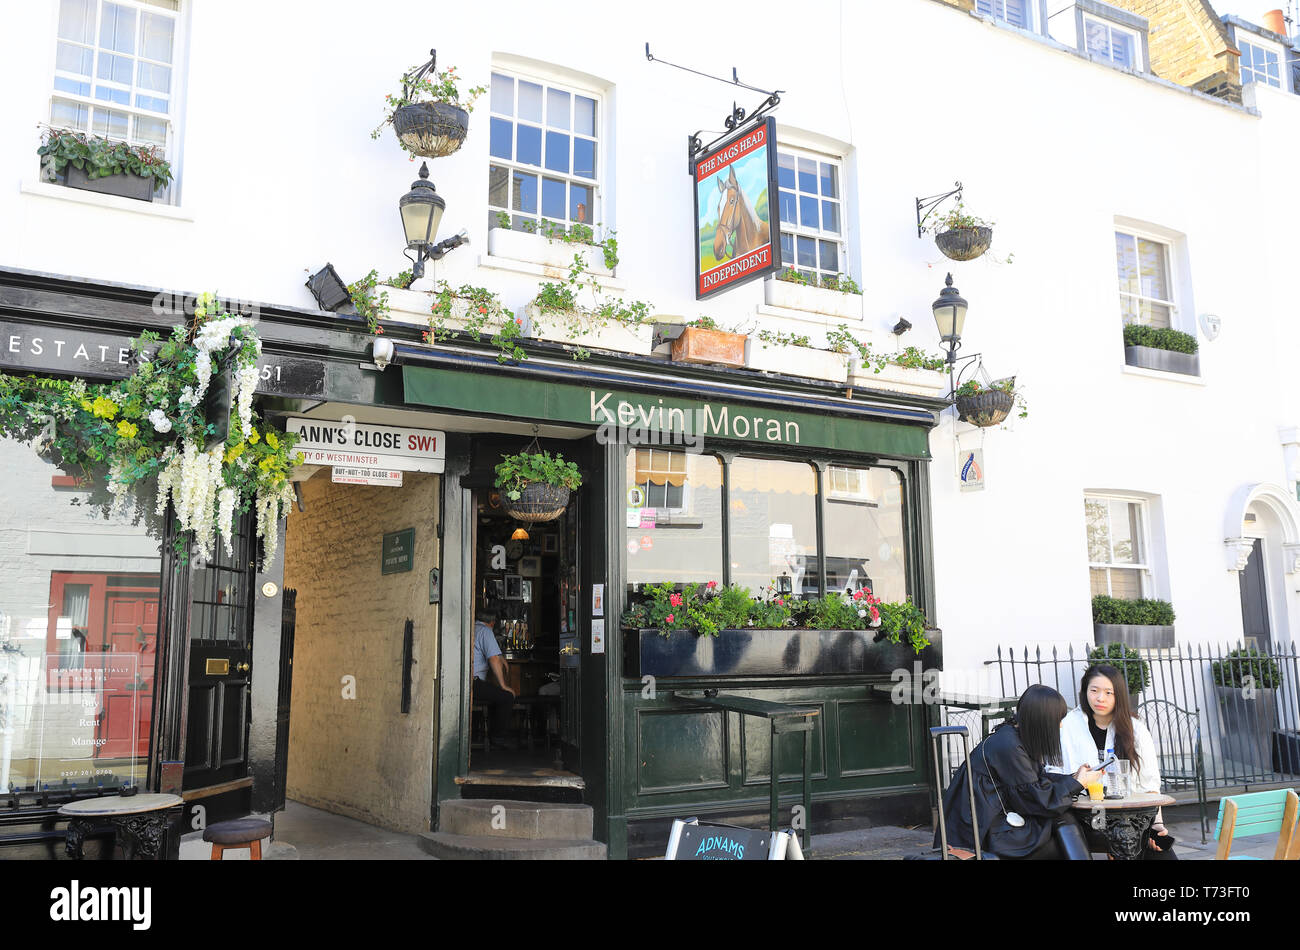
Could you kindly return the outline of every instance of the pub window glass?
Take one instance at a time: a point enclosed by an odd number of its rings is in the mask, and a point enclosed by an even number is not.
[[[113,787],[145,783],[156,670],[160,580],[160,526],[151,499],[132,499],[123,513],[110,513],[112,498],[101,482],[78,479],[37,455],[31,446],[0,438],[0,483],[5,487],[5,503],[0,508],[0,790]]]
[[[691,583],[723,582],[721,495],[722,464],[715,456],[658,449],[633,448],[627,453],[626,470],[627,489],[625,531],[628,583],[634,591],[638,585],[669,583],[681,586]]]
[[[775,585],[777,591],[797,597],[809,597],[818,595],[817,533],[816,528],[817,470],[807,463],[740,457],[731,464],[729,472],[731,583],[748,588],[754,594],[770,585]]]
[[[827,584],[830,591],[868,589],[887,602],[903,602],[907,597],[902,478],[897,470],[886,468],[853,468],[832,466],[828,469],[825,530]]]

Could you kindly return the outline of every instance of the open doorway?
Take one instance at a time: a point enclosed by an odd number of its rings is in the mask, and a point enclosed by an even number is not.
[[[559,517],[549,522],[525,524],[509,516],[498,492],[485,490],[474,493],[475,526],[473,590],[476,620],[487,621],[504,667],[498,670],[480,654],[474,672],[476,679],[471,706],[470,773],[500,776],[504,779],[556,779],[578,772],[576,670],[577,642],[578,517],[575,495]],[[502,696],[497,678],[501,673],[513,697]],[[482,654],[492,653],[491,644],[475,652]]]

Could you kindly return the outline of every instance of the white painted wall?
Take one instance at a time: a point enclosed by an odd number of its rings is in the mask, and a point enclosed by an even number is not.
[[[863,327],[882,340],[900,315],[915,325],[901,342],[939,349],[929,309],[948,270],[970,305],[963,351],[984,353],[993,376],[1017,374],[1031,405],[1030,418],[980,435],[946,417],[931,438],[938,614],[951,670],[985,660],[997,642],[1087,641],[1091,635],[1082,498],[1088,488],[1158,495],[1168,588],[1181,640],[1228,639],[1241,630],[1236,574],[1226,568],[1224,520],[1229,497],[1243,485],[1285,479],[1278,427],[1300,423],[1292,356],[1299,346],[1286,196],[1300,136],[1300,100],[1261,89],[1256,114],[1091,63],[1050,40],[994,26],[931,0],[860,4],[816,0],[756,18],[726,7],[670,2],[604,9],[511,2],[421,10],[406,4],[193,3],[178,211],[136,213],[34,193],[36,124],[47,116],[57,3],[45,0],[14,7],[6,24],[19,54],[0,59],[0,128],[0,262],[24,268],[310,307],[303,279],[328,260],[347,278],[404,267],[397,202],[417,173],[389,131],[376,143],[368,135],[400,73],[433,46],[470,81],[487,83],[494,56],[524,57],[605,89],[603,221],[619,229],[618,292],[654,303],[654,312],[809,332],[763,311],[759,282],[698,303],[692,292],[691,191],[683,145],[688,132],[718,130],[733,101],[751,110],[762,97],[645,60],[644,43],[663,59],[782,90],[779,137],[843,150],[850,193],[846,206],[852,270],[865,289]],[[1200,312],[1222,317],[1221,337],[1202,341],[1200,381],[1147,377],[1124,369],[1112,232],[1118,217],[1179,234],[1179,327],[1192,330]],[[535,294],[538,277],[486,266],[487,99],[483,100],[460,153],[431,163],[432,178],[449,204],[441,234],[468,228],[473,242],[436,265],[436,277],[489,286],[517,309]],[[913,198],[945,190],[964,181],[968,208],[996,222],[994,253],[1014,260],[951,264],[915,232]],[[984,448],[988,487],[983,493],[958,493],[955,440]],[[1294,637],[1300,617],[1291,573],[1277,596],[1280,625]]]

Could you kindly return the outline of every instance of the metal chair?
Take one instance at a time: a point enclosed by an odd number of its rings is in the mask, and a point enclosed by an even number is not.
[[[1195,788],[1200,812],[1202,843],[1206,843],[1208,827],[1205,775],[1199,716],[1199,709],[1189,711],[1168,700],[1152,699],[1139,704],[1136,714],[1147,726],[1157,750],[1158,764],[1163,790]]]

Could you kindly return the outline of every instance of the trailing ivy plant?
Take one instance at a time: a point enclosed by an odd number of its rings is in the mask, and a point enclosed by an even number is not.
[[[765,344],[777,346],[792,346],[808,348],[812,347],[811,339],[805,335],[762,329],[757,332],[756,337]]]
[[[581,486],[582,478],[576,463],[566,461],[560,453],[552,457],[549,452],[542,451],[537,453],[524,452],[503,456],[502,461],[495,466],[495,486],[503,491],[510,500],[515,501],[519,499],[524,488],[531,483],[542,483],[556,487],[575,490]]]
[[[862,295],[862,289],[848,274],[824,275],[819,283],[822,288],[849,294]]]
[[[43,176],[52,182],[60,174],[64,174],[69,164],[86,173],[88,178],[97,179],[116,174],[134,174],[151,180],[155,191],[165,188],[172,180],[171,166],[163,157],[156,145],[136,146],[79,131],[44,126],[41,145],[36,152],[42,159]]]
[[[586,264],[580,254],[575,254],[564,280],[542,282],[533,302],[542,315],[553,315],[562,321],[569,337],[581,338],[594,333],[613,322],[628,327],[638,326],[650,322],[651,303],[635,300],[628,302],[621,298],[608,298],[603,295],[596,280],[586,270]],[[590,354],[585,346],[576,345],[571,352],[575,360],[586,359]],[[585,291],[590,293],[591,305],[585,308],[580,300]]]
[[[167,338],[149,330],[130,343],[136,359],[127,378],[103,383],[0,374],[0,434],[31,444],[66,470],[77,470],[90,483],[104,478],[119,510],[138,486],[156,485],[156,514],[162,515],[170,499],[182,532],[191,532],[201,554],[210,559],[218,535],[231,554],[235,513],[255,510],[258,536],[264,538],[264,570],[275,558],[277,522],[294,500],[289,470],[303,458],[292,450],[299,436],[276,431],[252,409],[261,345],[251,319],[222,311],[211,293],[199,297],[192,323],[175,326]],[[233,384],[227,438],[210,449],[205,444],[217,430],[205,403],[214,375],[230,371]],[[188,553],[188,538],[177,536],[177,554],[183,561]]]
[[[885,367],[892,364],[909,369],[942,370],[946,363],[943,357],[929,354],[912,345],[896,354],[874,353],[869,342],[858,339],[843,323],[838,328],[827,333],[828,344],[833,352],[857,357],[861,369],[870,369],[876,374],[881,373]]]
[[[428,329],[423,334],[424,342],[431,344],[448,340],[458,332],[465,333],[477,342],[493,328],[491,341],[498,349],[497,362],[524,361],[528,355],[518,343],[523,337],[522,320],[504,307],[497,296],[485,288],[464,284],[454,289],[444,280],[440,280],[434,290]],[[463,308],[462,326],[458,328],[450,326],[448,321],[456,317],[456,311]]]
[[[372,269],[366,276],[347,286],[349,295],[358,315],[366,320],[369,333],[380,335],[384,332],[383,327],[379,325],[379,321],[387,318],[390,314],[387,290],[377,292],[377,288],[380,283],[377,270]]]
[[[527,233],[538,233],[552,242],[559,241],[570,245],[577,244],[601,248],[605,266],[613,271],[619,263],[617,233],[611,229],[606,231],[604,239],[596,240],[596,228],[602,227],[599,223],[594,227],[581,223],[575,223],[567,227],[561,224],[543,219],[540,225],[532,219],[524,219],[520,224],[520,228]],[[496,214],[496,224],[498,228],[509,230],[512,228],[512,218],[507,212],[501,211]]]

